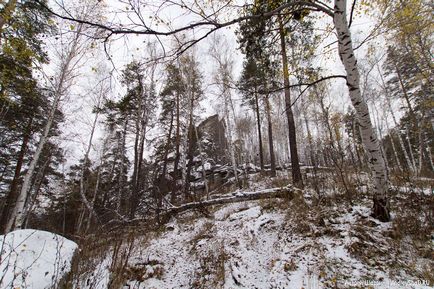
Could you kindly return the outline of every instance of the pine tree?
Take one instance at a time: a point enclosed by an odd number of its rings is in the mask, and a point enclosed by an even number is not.
[[[40,132],[46,118],[47,112],[46,105],[50,103],[50,93],[39,86],[33,75],[33,63],[47,63],[47,56],[42,47],[41,35],[52,32],[48,13],[39,5],[30,1],[15,3],[9,1],[1,13],[0,39],[1,43],[0,54],[0,125],[2,153],[0,188],[5,193],[6,197],[2,210],[1,227],[4,231],[18,196],[18,192],[21,181],[21,174],[30,154],[35,134]]]
[[[157,170],[156,175],[155,184],[160,194],[163,198],[169,191],[171,194],[171,201],[174,202],[176,197],[176,192],[180,189],[177,185],[177,181],[180,177],[181,141],[182,133],[185,123],[184,118],[186,102],[186,84],[181,74],[181,71],[176,61],[167,65],[165,69],[166,75],[162,90],[160,96],[161,112],[159,118],[159,124],[161,125],[162,133],[156,140],[156,150],[154,156]]]

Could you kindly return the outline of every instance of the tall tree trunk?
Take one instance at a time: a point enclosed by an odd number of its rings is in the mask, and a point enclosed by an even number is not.
[[[138,187],[137,181],[139,177],[139,154],[140,132],[140,122],[138,118],[138,116],[136,116],[135,123],[135,128],[134,151],[134,155],[133,170],[131,182],[131,189],[129,198],[127,202],[127,206],[126,210],[127,214],[131,219],[132,207],[132,201],[134,197],[137,193]]]
[[[395,67],[398,78],[399,83],[405,99],[408,109],[410,117],[414,132],[418,135],[417,136],[419,143],[419,152],[417,165],[417,167],[415,162],[414,167],[415,165],[417,175],[419,175],[422,169],[423,161],[423,155],[427,153],[426,152],[424,143],[422,139],[422,130],[419,124],[418,123],[418,119],[416,113],[415,113],[411,103],[407,88],[405,86],[399,67],[398,67],[395,62]]]
[[[179,177],[179,171],[178,173],[179,168],[180,156],[180,145],[181,141],[180,132],[181,128],[180,119],[180,97],[178,92],[176,92],[176,129],[175,146],[175,150],[174,171],[174,177],[175,183]]]
[[[271,109],[268,95],[264,96],[264,100],[266,108],[267,119],[268,125],[268,130],[269,150],[270,156],[271,172],[271,176],[274,177],[276,176],[276,171],[275,156],[274,152],[273,135],[272,121],[271,114]]]
[[[359,122],[362,141],[367,153],[373,176],[374,189],[373,206],[373,210],[372,215],[376,218],[382,221],[390,221],[389,202],[387,194],[388,184],[386,169],[384,160],[380,148],[379,141],[376,135],[371,122],[369,110],[366,102],[362,97],[360,89],[360,79],[357,64],[352,45],[351,35],[347,21],[346,10],[346,0],[335,0],[334,13],[334,22],[338,38],[338,48],[340,57],[347,74],[347,84],[351,101],[355,109],[357,118]]]
[[[306,128],[309,148],[309,153],[311,164],[313,168],[313,177],[312,181],[313,187],[318,196],[318,200],[321,196],[321,193],[318,184],[318,162],[316,156],[316,154],[312,139],[313,139],[312,136],[310,128],[308,119],[306,113],[304,113],[304,120]]]
[[[417,176],[418,174],[415,158],[413,151],[414,151],[413,148],[411,141],[411,137],[410,130],[408,125],[406,125],[406,137],[407,145],[409,150],[409,154],[414,172]]]
[[[281,53],[283,69],[284,86],[285,102],[285,109],[288,125],[288,134],[290,147],[291,163],[291,169],[293,182],[296,187],[303,188],[303,182],[300,168],[297,144],[295,122],[294,117],[292,109],[292,104],[290,92],[289,81],[289,77],[288,62],[286,48],[284,28],[281,20],[279,16],[279,33],[281,45]]]
[[[429,158],[428,159],[430,166],[432,171],[434,171],[434,162],[432,157],[431,150],[429,145],[427,145],[426,148],[426,152]]]
[[[184,193],[186,197],[187,198],[190,194],[190,183],[191,171],[193,166],[194,156],[194,130],[192,120],[191,121],[189,125],[187,137],[188,139],[188,145],[186,159],[186,164],[184,180]]]
[[[80,186],[79,191],[83,204],[88,211],[90,216],[96,217],[96,214],[93,208],[93,207],[87,198],[86,193],[85,178],[87,165],[88,163],[90,151],[92,147],[94,132],[95,134],[96,125],[98,121],[99,114],[99,110],[97,110],[93,121],[89,138],[87,146],[84,157],[84,161],[80,174]],[[82,222],[79,222],[77,229],[78,232],[82,231],[81,230]],[[83,215],[87,212],[83,209],[82,213]],[[80,220],[83,220],[84,216],[83,218],[80,218]],[[99,108],[99,104],[98,102],[98,106]]]
[[[402,172],[404,171],[400,161],[399,157],[395,144],[394,139],[393,141],[394,130],[390,130],[390,129],[388,125],[386,120],[386,128],[389,132],[390,142],[391,142],[392,150],[393,153],[395,158],[396,164],[400,172]],[[399,138],[399,132],[397,137]]]
[[[126,207],[127,202],[126,197],[125,187],[123,175],[124,175],[125,156],[126,142],[126,137],[128,125],[128,119],[127,117],[124,121],[123,131],[122,131],[118,145],[118,153],[120,157],[120,164],[118,180],[118,196],[117,209],[118,213],[122,216],[127,212]]]
[[[100,182],[101,178],[101,169],[104,163],[104,160],[103,160],[106,144],[105,142],[103,145],[103,150],[100,159],[100,163],[98,167],[95,187],[93,193],[91,204],[92,209],[95,210],[95,205],[99,189]],[[93,216],[91,212],[89,212],[85,233],[89,231],[90,227],[92,222]],[[95,214],[96,216],[96,212],[94,210]]]
[[[54,90],[53,94],[54,98],[52,106],[45,126],[37,147],[24,178],[20,193],[8,223],[5,231],[8,232],[14,229],[22,226],[25,219],[25,203],[30,190],[32,178],[41,154],[46,143],[49,137],[49,134],[53,124],[59,104],[65,92],[68,79],[71,75],[72,71],[78,62],[73,62],[79,55],[79,42],[83,26],[81,23],[77,29],[73,38],[69,44],[71,45],[65,49],[67,49],[65,56],[61,61],[59,69],[59,75],[54,84]]]
[[[352,126],[352,131],[354,138],[353,146],[356,153],[357,158],[358,162],[358,166],[360,170],[361,170],[366,163],[362,155],[361,157],[360,147],[358,144],[358,142],[356,140],[357,132],[360,132],[360,130],[357,130],[356,127],[357,122],[355,121],[353,121]]]
[[[167,169],[168,158],[169,150],[170,149],[172,136],[174,115],[173,111],[171,111],[171,116],[170,121],[169,130],[165,147],[163,158],[163,162],[162,177],[164,178],[166,177]]]
[[[415,170],[414,163],[412,163],[409,157],[406,149],[401,135],[399,132],[399,124],[395,116],[395,114],[392,108],[391,102],[389,96],[390,98],[390,94],[388,90],[383,76],[380,70],[378,63],[376,64],[382,84],[383,88],[383,89],[386,94],[386,101],[387,107],[392,117],[393,122],[395,126],[398,130],[397,131],[397,135],[400,146],[405,158],[408,169],[410,172],[415,173]],[[393,144],[393,140],[391,136],[392,145]],[[399,163],[399,158],[397,158],[397,162]],[[401,169],[402,171],[402,167],[401,165]],[[400,164],[397,165],[400,166]]]
[[[28,202],[28,204],[25,209],[26,209],[25,215],[26,217],[23,228],[27,228],[28,226],[29,218],[30,213],[34,210],[37,197],[38,197],[42,184],[47,172],[47,168],[52,159],[48,158],[47,159],[42,166],[39,172],[36,174],[34,183],[32,185],[31,191],[33,190],[33,186],[35,186],[34,192],[33,194],[29,194],[28,199],[26,202]]]
[[[261,122],[260,118],[259,105],[258,94],[255,88],[255,108],[257,124],[258,136],[259,146],[259,150],[260,166],[261,172],[264,172],[264,163],[263,150],[262,139]]]
[[[237,166],[236,162],[235,151],[232,134],[233,130],[231,121],[230,120],[230,116],[229,103],[231,106],[233,110],[233,105],[230,93],[227,88],[227,84],[223,84],[224,86],[224,100],[225,118],[224,118],[226,125],[228,137],[228,143],[230,156],[233,170],[236,183],[241,190],[242,186],[239,178]],[[233,115],[235,119],[235,114],[233,114]]]
[[[146,133],[147,121],[147,104],[144,98],[144,87],[140,79],[139,81],[140,85],[139,86],[139,105],[136,117],[135,123],[136,127],[135,137],[134,154],[134,167],[132,183],[132,188],[131,195],[129,201],[129,218],[133,219],[139,202],[140,194],[143,189],[141,180],[142,176],[143,166],[143,160],[145,137]]]
[[[380,123],[379,114],[377,109],[375,103],[373,103],[373,108],[375,111],[375,115],[373,116],[374,122],[374,127],[376,127],[379,138],[380,148],[385,164],[387,174],[387,178],[389,179],[390,169],[387,157],[386,156],[386,151],[383,144],[383,136],[381,126],[380,128]]]
[[[9,220],[5,231],[8,232],[15,229],[21,227],[25,218],[25,204],[27,197],[30,192],[31,181],[34,173],[41,154],[46,143],[49,137],[49,133],[51,129],[53,123],[60,99],[62,95],[57,93],[47,122],[45,126],[43,134],[40,139],[32,160],[26,173],[24,179],[21,189],[20,193],[14,207],[13,211]]]
[[[422,172],[423,162],[423,157],[425,150],[423,143],[422,130],[419,128],[417,132],[418,136],[419,146],[419,151],[418,168],[418,172],[420,173]]]
[[[415,168],[415,164],[411,161],[405,146],[402,136],[399,132],[399,125],[397,121],[394,113],[390,103],[390,100],[386,97],[387,98],[388,108],[391,115],[396,128],[397,128],[396,134],[402,151],[407,165],[409,171],[413,173],[415,173],[416,169]],[[411,150],[411,146],[409,149]]]
[[[32,121],[34,120],[31,118],[23,135],[23,138],[18,156],[13,179],[11,183],[10,190],[7,196],[2,210],[1,223],[1,232],[6,234],[7,223],[11,216],[12,210],[18,197],[18,188],[22,167],[30,138]]]
[[[184,193],[187,198],[190,194],[190,180],[191,172],[193,165],[195,144],[194,139],[194,97],[193,87],[190,86],[188,94],[189,98],[189,120],[187,134],[187,142],[188,146],[187,149],[186,162],[184,166],[185,175],[184,176]]]

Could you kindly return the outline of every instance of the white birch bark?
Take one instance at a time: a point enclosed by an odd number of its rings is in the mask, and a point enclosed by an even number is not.
[[[20,193],[16,202],[6,229],[6,233],[16,228],[21,227],[25,218],[24,210],[27,197],[30,191],[31,184],[31,180],[33,176],[37,164],[40,156],[47,141],[49,137],[48,136],[52,126],[57,108],[62,94],[56,94],[50,114],[47,122],[45,126],[43,134],[40,139],[36,150],[32,160],[26,173],[24,179],[22,187]]]
[[[187,182],[187,153],[188,147],[187,149],[188,141],[188,125],[186,125],[184,129],[184,132],[182,138],[181,146],[183,149],[184,150],[182,154],[181,155],[181,159],[180,161],[181,165],[182,185],[185,186],[186,186]]]
[[[101,169],[104,164],[104,156],[106,151],[107,143],[107,139],[106,139],[103,144],[99,162],[99,164],[97,172],[97,177],[95,187],[93,193],[92,201],[91,202],[92,212],[89,213],[89,217],[87,221],[86,232],[88,232],[92,221],[92,214],[93,212],[96,216],[94,208],[97,197],[97,196],[99,189],[100,182],[101,176]]]
[[[403,151],[404,157],[406,161],[407,166],[412,173],[413,173],[416,171],[414,165],[410,159],[403,140],[402,136],[399,132],[399,130],[397,130],[397,135],[400,146],[402,151]],[[386,95],[386,99],[389,111],[391,114],[394,124],[396,128],[399,128],[399,125],[396,119],[394,112],[393,112],[389,98]]]
[[[233,124],[231,120],[230,111],[229,107],[231,107],[233,115],[233,120],[235,123],[235,113],[233,104],[231,94],[229,90],[229,84],[232,78],[232,68],[233,62],[231,58],[228,54],[224,54],[224,45],[228,45],[226,44],[225,39],[219,36],[215,36],[213,45],[210,50],[210,53],[216,62],[218,66],[215,77],[216,82],[220,83],[221,87],[221,93],[223,97],[224,101],[224,115],[223,119],[227,130],[228,146],[231,163],[234,174],[235,180],[237,185],[241,188],[241,184],[239,179],[237,167],[236,160],[233,135],[234,128]]]
[[[406,127],[406,137],[407,145],[409,149],[409,153],[413,169],[413,172],[417,175],[419,175],[419,173],[417,169],[415,158],[413,151],[413,148],[410,139],[410,133],[408,125]]]
[[[83,203],[87,210],[89,211],[90,217],[95,217],[97,216],[94,210],[92,205],[86,196],[85,180],[86,166],[87,160],[88,160],[91,148],[92,148],[93,138],[98,120],[99,114],[99,109],[97,109],[92,125],[90,134],[87,146],[84,157],[84,161],[80,174],[80,185],[79,192]],[[97,107],[99,108],[102,95],[99,95],[99,98],[97,103]],[[78,229],[79,232],[80,230],[83,222],[79,222]],[[85,213],[83,210],[82,214],[84,217]]]
[[[224,97],[225,97],[224,103],[225,111],[225,118],[228,137],[228,143],[232,166],[236,183],[240,186],[237,167],[236,162],[235,153],[232,134],[232,124],[230,120],[228,105],[229,100],[230,98],[230,94],[226,95],[225,93]]]
[[[399,159],[399,158],[395,144],[394,140],[393,139],[393,131],[390,129],[388,124],[387,121],[385,122],[387,131],[389,131],[390,135],[390,140],[392,148],[392,149],[399,171],[403,172],[403,168]],[[399,135],[398,133],[398,137],[399,139]]]
[[[5,231],[8,232],[22,226],[26,216],[26,209],[25,211],[26,200],[30,192],[32,179],[41,154],[45,145],[49,138],[49,134],[53,124],[57,109],[62,98],[65,94],[68,87],[68,83],[72,76],[72,72],[78,63],[77,57],[80,50],[79,43],[82,26],[80,24],[73,38],[69,44],[70,45],[64,55],[65,56],[61,61],[58,78],[54,81],[54,100],[42,135],[38,143],[37,147],[24,178],[20,193],[12,211],[11,217],[8,223]]]
[[[434,162],[432,157],[431,150],[429,145],[426,146],[426,151],[430,165],[432,170],[434,171]]]
[[[346,0],[335,0],[334,13],[333,17],[338,39],[338,48],[340,57],[347,74],[347,84],[351,101],[355,109],[357,118],[360,126],[360,131],[363,144],[368,156],[368,160],[373,174],[374,196],[374,208],[376,200],[382,200],[385,211],[387,211],[387,197],[386,193],[388,188],[388,184],[385,163],[380,148],[379,140],[376,135],[371,122],[369,110],[366,102],[362,97],[360,89],[360,78],[356,60],[353,49],[351,36],[346,17]]]
[[[194,129],[194,125],[193,121],[194,117],[194,94],[192,84],[192,80],[188,70],[190,68],[190,64],[185,68],[187,70],[183,71],[187,86],[187,90],[188,114],[188,123],[185,127],[183,140],[182,142],[182,146],[184,149],[184,153],[182,157],[182,170],[183,184],[184,188],[187,188],[189,182],[187,173],[187,169],[188,165],[193,165],[186,163],[189,161],[188,157],[189,146],[189,142],[194,140],[193,139],[189,140],[189,129],[192,128]],[[193,157],[194,160],[194,154]]]
[[[382,87],[386,95],[385,97],[387,106],[390,113],[391,114],[394,125],[398,128],[399,126],[398,122],[394,113],[392,107],[390,99],[390,94],[388,90],[383,76],[380,70],[378,63],[376,65],[381,80],[382,86]],[[401,134],[397,130],[397,135],[398,139],[401,149],[403,152],[406,163],[410,171],[413,173],[415,172],[415,168],[409,157],[402,138]],[[392,144],[393,146],[393,140],[391,137]],[[399,164],[399,160],[397,157],[397,161]],[[401,169],[402,171],[402,166]]]
[[[423,150],[424,152],[423,143],[422,132],[420,128],[418,128],[418,134],[419,146],[418,163],[418,173],[420,174],[422,170],[423,160]]]

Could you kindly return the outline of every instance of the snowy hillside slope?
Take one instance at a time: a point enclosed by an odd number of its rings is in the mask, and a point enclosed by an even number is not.
[[[35,289],[56,288],[60,280],[70,271],[72,258],[77,247],[77,244],[61,236],[49,232],[27,229],[14,231],[0,237],[1,250],[0,271],[0,288],[27,288]]]
[[[75,288],[138,288],[142,289],[187,288],[256,288],[260,289],[273,288],[303,289],[310,288],[369,288],[428,289],[433,281],[432,269],[434,265],[431,242],[420,244],[415,240],[405,236],[397,240],[393,223],[382,223],[371,218],[368,199],[350,207],[331,204],[326,208],[307,204],[300,196],[289,203],[285,200],[262,200],[226,205],[201,214],[191,212],[172,220],[157,231],[129,235],[123,239],[123,250],[118,246],[104,251],[93,261],[89,271],[81,274]]]

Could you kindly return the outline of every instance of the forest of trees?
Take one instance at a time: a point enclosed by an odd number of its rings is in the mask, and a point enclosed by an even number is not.
[[[372,215],[382,221],[390,220],[389,189],[398,181],[434,177],[434,120],[433,5],[427,0],[392,1],[388,0],[362,1],[264,1],[188,1],[157,1],[159,5],[140,1],[87,1],[5,0],[0,2],[0,196],[2,233],[25,227],[40,228],[70,236],[80,236],[99,229],[140,219],[158,218],[168,208],[211,198],[213,194],[229,187],[244,189],[249,174],[260,174],[265,178],[288,176],[291,184],[298,188],[312,189],[319,201],[326,190],[332,188],[342,194],[344,202],[351,202],[358,194],[357,185],[366,184],[373,201]],[[324,173],[331,185],[327,188]]]

